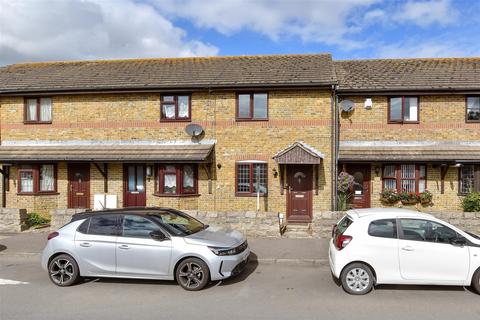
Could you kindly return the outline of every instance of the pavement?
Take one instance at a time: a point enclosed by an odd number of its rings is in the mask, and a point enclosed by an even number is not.
[[[270,239],[248,238],[249,245],[253,253],[252,258],[260,263],[311,264],[315,264],[328,263],[328,241],[325,239],[289,239],[285,238],[279,239]],[[33,231],[14,234],[0,234],[0,256],[39,256],[45,246],[47,239],[48,231],[40,230]]]

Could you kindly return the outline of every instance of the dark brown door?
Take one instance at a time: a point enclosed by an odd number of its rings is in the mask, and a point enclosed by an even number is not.
[[[139,206],[146,206],[146,198],[145,169],[145,165],[141,164],[124,164],[124,207]]]
[[[68,171],[69,182],[68,191],[68,208],[90,208],[90,164],[68,164]]]
[[[312,218],[312,185],[313,169],[311,165],[289,165],[287,168],[287,182],[288,186],[287,193],[287,218],[289,222],[309,222]]]
[[[354,177],[354,182],[351,199],[352,207],[355,208],[370,208],[370,174],[371,168],[370,164],[347,164],[347,172]]]

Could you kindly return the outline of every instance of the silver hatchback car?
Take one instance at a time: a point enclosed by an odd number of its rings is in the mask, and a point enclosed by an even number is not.
[[[247,264],[250,251],[245,237],[240,232],[215,230],[190,216],[177,210],[165,208],[126,208],[83,213],[74,215],[71,222],[58,230],[49,234],[47,243],[42,256],[42,267],[47,271],[52,282],[59,286],[68,286],[74,284],[82,277],[107,277],[167,280],[176,280],[184,289],[193,291],[201,289],[211,281],[225,279],[240,273]]]

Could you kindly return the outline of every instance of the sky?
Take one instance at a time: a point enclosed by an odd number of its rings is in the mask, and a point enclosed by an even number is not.
[[[397,58],[402,57],[457,57],[480,56],[480,0],[230,0],[0,0],[0,65],[34,61],[113,59],[153,57],[171,57],[275,54],[332,53],[334,59]]]

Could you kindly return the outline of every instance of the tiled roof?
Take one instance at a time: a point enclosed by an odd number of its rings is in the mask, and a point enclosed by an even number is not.
[[[362,145],[358,146],[350,145],[340,145],[339,158],[340,161],[364,161],[368,162],[373,161],[443,161],[451,162],[460,161],[477,161],[480,157],[480,145],[476,144],[469,145],[457,144],[437,143],[432,145],[402,146],[403,145],[394,146],[390,145],[386,146],[374,146]]]
[[[159,161],[182,162],[199,162],[208,161],[215,144],[176,145],[168,144],[159,145],[101,145],[91,146],[85,145],[19,146],[0,146],[0,161],[5,162],[28,161],[134,161]]]
[[[315,86],[326,86],[336,83],[331,54],[306,54],[304,55],[276,55],[254,56],[177,58],[141,59],[86,61],[31,63],[16,64],[0,68],[0,93],[17,92],[97,90],[111,90],[168,89],[236,87]]]
[[[463,90],[480,89],[480,58],[433,58],[431,59],[389,59],[367,60],[356,60],[334,61],[335,69],[339,84],[339,91],[406,91],[410,90],[414,91],[423,90],[427,91],[432,90]]]

